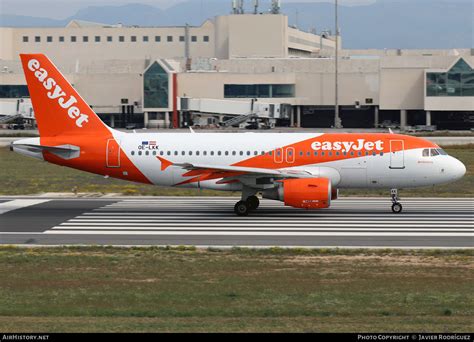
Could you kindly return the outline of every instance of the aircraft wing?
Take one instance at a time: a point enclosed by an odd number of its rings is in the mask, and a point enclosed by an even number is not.
[[[288,170],[246,167],[227,165],[213,165],[189,163],[173,163],[161,157],[156,157],[161,161],[163,170],[170,166],[176,166],[190,171],[182,175],[185,177],[193,177],[176,185],[180,185],[214,179],[222,179],[217,183],[226,183],[238,181],[242,178],[255,178],[270,177],[275,179],[298,178],[302,178],[311,177],[311,174],[302,170]]]

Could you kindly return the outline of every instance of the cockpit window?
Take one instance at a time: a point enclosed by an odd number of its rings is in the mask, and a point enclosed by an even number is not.
[[[440,154],[437,149],[431,149],[431,156],[436,156],[440,155]]]
[[[430,155],[429,149],[424,149],[422,152],[422,156],[425,157],[429,157]]]
[[[439,148],[436,150],[438,151],[440,155],[448,155],[443,149]]]

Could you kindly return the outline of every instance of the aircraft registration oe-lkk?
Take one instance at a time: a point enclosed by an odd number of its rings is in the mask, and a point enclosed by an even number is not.
[[[21,59],[38,126],[40,137],[19,140],[12,143],[11,150],[55,164],[124,180],[163,186],[197,188],[242,192],[241,200],[234,205],[235,214],[244,216],[259,206],[257,194],[261,193],[263,198],[281,201],[288,206],[307,209],[329,208],[332,200],[337,199],[338,189],[351,188],[382,188],[391,189],[392,211],[399,214],[402,210],[396,189],[428,186],[455,181],[465,174],[466,168],[460,161],[448,155],[436,144],[417,137],[388,133],[261,133],[125,133],[106,126],[48,58],[41,54],[21,54]]]

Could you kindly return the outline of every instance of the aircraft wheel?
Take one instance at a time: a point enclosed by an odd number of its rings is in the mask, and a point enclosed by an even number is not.
[[[243,201],[240,201],[236,203],[234,207],[234,212],[239,216],[247,216],[249,212],[250,208],[247,202]]]
[[[249,196],[246,201],[248,205],[250,210],[254,210],[258,208],[260,203],[260,202],[257,196]]]
[[[403,208],[401,204],[397,202],[398,203],[393,203],[392,205],[392,209],[393,213],[401,213]]]

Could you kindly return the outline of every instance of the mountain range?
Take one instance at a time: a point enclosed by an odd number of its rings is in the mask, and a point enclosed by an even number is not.
[[[340,25],[344,48],[349,49],[417,48],[421,49],[474,48],[473,28],[474,24],[473,0],[379,0],[374,3],[356,6],[341,5],[339,9]],[[138,3],[116,6],[87,6],[71,16],[62,20],[0,13],[0,26],[9,27],[60,27],[75,19],[111,24],[121,23],[125,25],[154,26],[181,26],[187,24],[199,26],[207,19],[219,15],[229,14],[231,10],[230,0],[188,0],[164,9],[145,4]],[[307,31],[314,30],[318,32],[331,28],[334,33],[334,4],[321,2],[297,2],[287,3],[283,1],[282,12],[289,16],[289,24]],[[260,12],[266,12],[269,7],[269,1],[261,1]],[[249,13],[253,9],[248,8]]]

